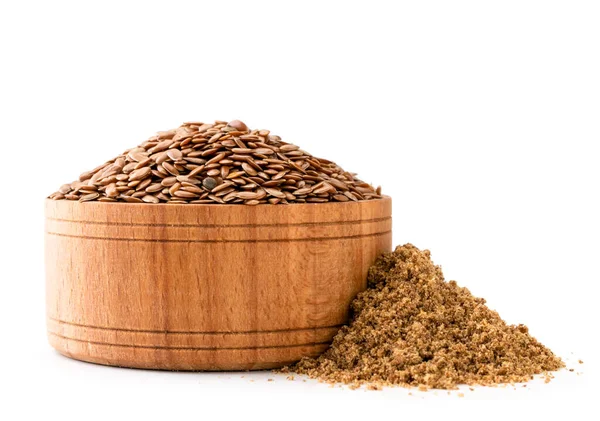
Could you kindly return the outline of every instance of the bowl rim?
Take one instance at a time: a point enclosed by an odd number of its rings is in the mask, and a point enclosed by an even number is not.
[[[384,195],[381,199],[366,200],[354,202],[303,203],[287,205],[271,204],[250,206],[241,204],[172,204],[150,204],[98,202],[84,202],[47,199],[45,205],[45,221],[101,224],[148,225],[176,225],[180,227],[201,226],[211,227],[228,226],[280,226],[343,223],[358,223],[363,220],[375,222],[392,219],[392,198]]]
[[[81,202],[73,200],[55,200],[45,197],[45,204],[56,203],[59,207],[63,203],[68,203],[72,205],[107,207],[112,207],[117,206],[125,209],[129,207],[138,208],[141,206],[158,208],[162,207],[175,208],[217,208],[221,209],[242,208],[248,209],[255,208],[279,208],[292,207],[296,209],[303,207],[314,209],[314,207],[337,206],[357,206],[382,202],[385,203],[391,202],[392,197],[387,195],[381,195],[381,198],[377,199],[353,201],[344,202],[332,201],[320,203],[300,203],[278,204],[270,204],[270,203],[254,205],[236,204],[221,204],[217,203],[201,204],[190,203],[186,204],[174,203],[176,204],[162,203],[155,204],[149,203],[106,202],[91,201],[87,202]]]

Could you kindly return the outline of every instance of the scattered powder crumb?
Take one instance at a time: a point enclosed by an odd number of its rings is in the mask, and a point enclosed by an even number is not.
[[[528,381],[535,374],[545,373],[565,367],[563,361],[530,335],[525,325],[507,325],[497,313],[486,306],[484,299],[474,297],[468,289],[458,286],[455,281],[445,282],[441,268],[432,263],[429,250],[422,251],[409,243],[379,258],[368,274],[368,289],[358,295],[352,303],[350,324],[339,331],[329,349],[319,357],[303,359],[288,370],[327,382],[341,382],[357,387],[362,384],[416,386],[428,388],[455,389],[460,384],[490,385]]]
[[[579,364],[583,364],[583,362],[580,358],[578,361]]]
[[[549,383],[553,378],[554,380],[554,376],[550,373],[544,373],[545,380],[544,381],[545,383]]]
[[[271,382],[275,380],[271,378],[270,378],[266,380],[269,382]]]
[[[470,391],[474,391],[475,389],[471,387],[469,389]]]
[[[572,372],[575,370],[572,368],[570,368],[569,371]]]
[[[288,380],[289,380],[293,381],[295,378],[293,375],[290,375],[285,378]]]
[[[428,390],[427,386],[421,384],[421,385],[418,386],[418,390],[421,391],[426,391]]]
[[[462,397],[460,398],[464,397],[464,394],[463,393],[458,393],[458,397]]]

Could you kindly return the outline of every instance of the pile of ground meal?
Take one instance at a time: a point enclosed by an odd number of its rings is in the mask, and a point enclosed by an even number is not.
[[[342,328],[334,339],[330,349],[316,359],[306,358],[287,370],[329,382],[340,382],[358,386],[366,383],[371,389],[385,385],[417,386],[421,388],[455,389],[459,384],[488,385],[528,381],[536,374],[557,370],[564,366],[563,361],[529,334],[526,325],[507,325],[497,313],[486,306],[484,299],[474,297],[467,288],[459,287],[455,281],[445,281],[440,267],[433,264],[428,250],[422,251],[409,243],[379,258],[368,274],[368,289],[358,295],[351,305],[351,319],[349,325]]]

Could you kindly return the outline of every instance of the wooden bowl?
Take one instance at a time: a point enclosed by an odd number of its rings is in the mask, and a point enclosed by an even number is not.
[[[355,295],[365,288],[367,271],[378,255],[391,249],[391,199],[340,203],[247,206],[241,205],[165,205],[58,201],[46,200],[46,255],[47,323],[50,344],[62,354],[77,359],[101,364],[142,368],[178,370],[242,370],[280,367],[306,356],[315,356],[324,351],[340,327],[347,321],[349,304]]]

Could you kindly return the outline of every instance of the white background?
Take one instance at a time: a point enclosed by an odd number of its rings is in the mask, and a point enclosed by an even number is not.
[[[521,417],[524,410],[537,417],[564,412],[574,419],[594,418],[598,393],[597,374],[599,218],[600,64],[600,3],[592,1],[468,1],[260,2],[0,1],[0,127],[2,154],[0,340],[1,373],[0,419],[21,419],[30,414],[45,419],[144,418],[221,419],[235,413],[250,419],[316,417],[337,413],[366,417],[386,413],[386,419],[422,419],[433,412],[445,418]],[[44,313],[43,198],[87,170],[146,139],[156,131],[175,127],[185,120],[241,119],[254,128],[266,128],[316,155],[332,159],[394,197],[394,243],[429,248],[447,276],[482,297],[510,323],[527,323],[531,333],[562,356],[575,371],[559,373],[551,383],[535,382],[525,387],[465,389],[464,395],[391,389],[382,392],[354,391],[262,373],[170,373],[108,368],[69,360],[56,354],[46,343]],[[478,404],[479,399],[497,399],[497,404]]]

